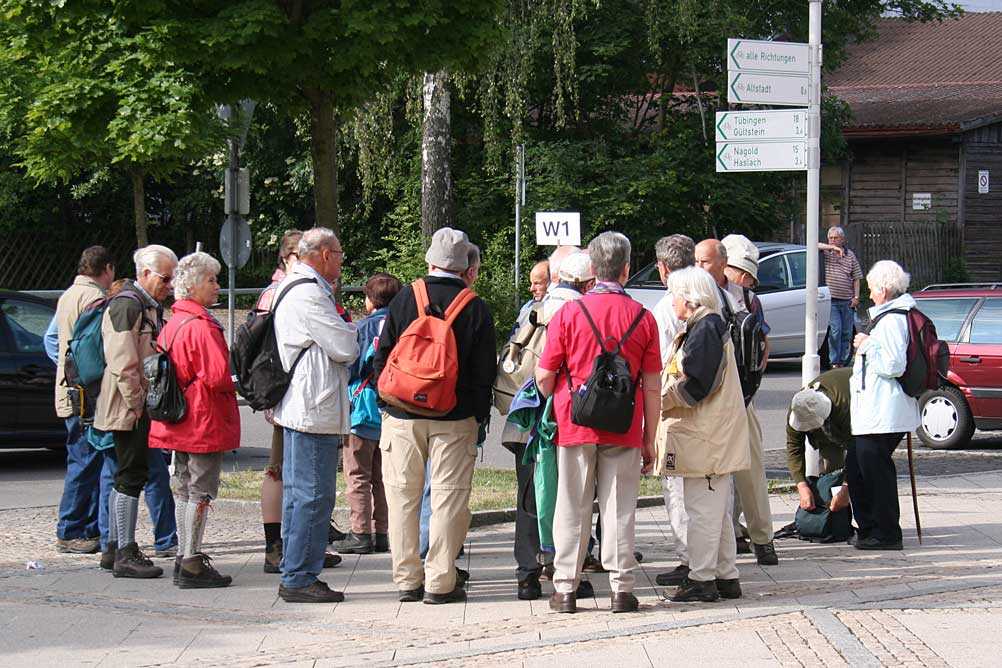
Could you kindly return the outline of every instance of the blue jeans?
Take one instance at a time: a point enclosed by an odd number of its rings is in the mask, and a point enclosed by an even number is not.
[[[322,569],[328,540],[329,526],[335,499],[335,480],[338,461],[340,436],[332,434],[312,434],[285,428],[283,462],[283,507],[282,526],[283,554],[281,564],[281,584],[288,588],[306,587],[316,582]]]
[[[99,525],[100,475],[103,457],[100,451],[93,448],[88,442],[80,418],[73,416],[65,419],[67,434],[66,450],[67,456],[67,466],[63,492],[60,504],[57,528],[57,537],[61,539],[93,538],[99,534]]]
[[[853,335],[854,313],[850,306],[851,300],[836,299],[832,298],[831,304],[829,330],[829,358],[832,365],[845,365],[848,361]]]
[[[426,466],[426,476],[422,495],[419,519],[419,553],[422,561],[426,558],[429,548],[430,539],[431,499],[431,476],[430,465],[431,461],[429,457]]]
[[[170,488],[170,477],[165,453],[169,456],[170,452],[150,447],[148,462],[148,480],[143,490],[147,506],[153,523],[154,550],[165,550],[177,544],[175,508],[174,498]],[[104,451],[104,464],[101,471],[100,490],[100,503],[98,521],[102,551],[106,547],[108,536],[108,498],[114,483],[117,465],[114,448],[110,448]]]

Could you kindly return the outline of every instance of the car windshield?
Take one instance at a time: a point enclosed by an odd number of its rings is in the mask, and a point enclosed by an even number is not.
[[[661,281],[656,262],[642,269],[629,280],[626,287],[633,288],[663,288],[664,286]]]
[[[961,334],[961,329],[968,316],[972,307],[979,300],[975,298],[943,298],[941,299],[924,299],[918,300],[918,308],[932,320],[935,325],[938,337],[943,341],[956,342]]]

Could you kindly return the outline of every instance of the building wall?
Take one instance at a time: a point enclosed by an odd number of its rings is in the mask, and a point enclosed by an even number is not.
[[[962,155],[963,184],[962,213],[964,219],[963,240],[964,259],[971,278],[977,281],[1002,281],[1002,124],[995,124],[968,132],[964,136]],[[989,171],[989,193],[979,193],[978,180],[980,171]]]

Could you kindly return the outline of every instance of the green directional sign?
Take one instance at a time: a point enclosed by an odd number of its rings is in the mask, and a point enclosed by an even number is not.
[[[729,71],[750,72],[764,72],[809,75],[809,44],[804,43],[782,42],[738,39],[728,39],[727,48],[727,62]]]
[[[807,109],[802,109],[780,110],[730,111],[716,113],[716,138],[717,142],[728,141],[764,141],[798,139],[807,139]]]
[[[728,98],[730,103],[804,106],[809,103],[810,80],[808,76],[777,75],[736,72],[732,70],[728,72]]]
[[[737,143],[729,142],[717,143],[716,172],[778,171],[799,171],[807,169],[807,141],[788,141],[786,142],[759,142]]]

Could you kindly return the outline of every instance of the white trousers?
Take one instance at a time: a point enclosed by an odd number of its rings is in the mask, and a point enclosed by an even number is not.
[[[772,542],[774,536],[769,499],[768,486],[763,459],[762,430],[753,404],[749,404],[747,408],[750,448],[750,469],[733,473],[735,496],[735,503],[733,513],[733,527],[736,536],[744,534],[738,519],[743,510],[749,537],[754,544],[763,545]]]
[[[733,483],[732,476],[728,475],[683,479],[685,506],[689,519],[687,530],[687,545],[689,553],[689,580],[704,582],[716,579],[738,579],[736,563],[736,544],[732,525]]]
[[[663,480],[663,495],[670,525],[674,534],[676,554],[681,564],[688,565],[689,561],[686,539],[688,517],[685,506],[683,477],[667,476]]]
[[[578,584],[590,534],[593,503],[597,492],[602,532],[600,552],[603,566],[609,573],[610,586],[614,592],[632,592],[635,580],[634,569],[638,566],[634,556],[635,532],[635,515],[641,468],[641,449],[620,446],[586,444],[575,446],[557,447],[558,483],[553,526],[555,549],[553,586],[560,593],[574,593]]]

